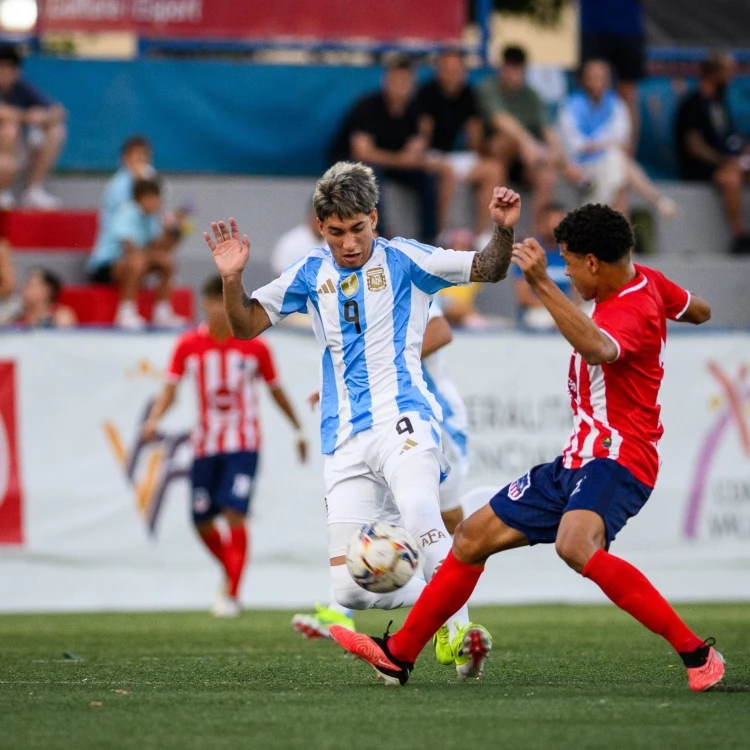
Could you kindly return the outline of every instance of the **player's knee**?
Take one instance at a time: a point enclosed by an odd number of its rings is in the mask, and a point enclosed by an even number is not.
[[[449,534],[454,535],[458,525],[463,519],[463,511],[461,507],[457,507],[446,511],[441,511],[441,515],[444,523]]]
[[[591,555],[588,545],[581,544],[579,540],[568,538],[558,538],[555,543],[555,549],[559,557],[571,568],[580,574]]]
[[[453,554],[461,561],[468,564],[475,564],[480,562],[485,558],[482,542],[471,530],[471,525],[466,521],[462,521],[455,526],[453,538]]]

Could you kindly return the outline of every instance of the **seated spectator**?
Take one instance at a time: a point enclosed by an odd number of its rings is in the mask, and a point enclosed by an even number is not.
[[[452,171],[449,165],[429,157],[427,140],[419,131],[419,114],[414,98],[415,77],[412,62],[400,58],[388,65],[384,75],[382,90],[366,97],[357,102],[345,121],[334,143],[331,154],[333,161],[350,160],[364,162],[372,167],[381,183],[390,180],[411,188],[419,194],[421,206],[421,222],[420,241],[434,242],[437,226],[437,190],[444,187],[446,179],[452,179]],[[379,208],[379,230],[385,237],[389,235],[387,218],[382,199]]]
[[[273,270],[276,275],[280,275],[288,268],[307,254],[314,247],[326,244],[318,231],[317,218],[310,203],[305,221],[282,235],[273,250],[271,261]]]
[[[483,155],[484,131],[474,91],[467,81],[466,68],[462,53],[456,50],[448,50],[441,53],[437,60],[435,78],[422,86],[417,93],[417,104],[420,114],[420,127],[431,149],[430,154],[450,164],[453,179],[443,176],[444,189],[440,191],[438,211],[438,222],[441,229],[446,228],[454,184],[464,182],[475,188],[476,202],[475,231],[480,235],[488,225],[488,206],[491,201],[493,188],[501,183],[501,171],[496,161]]]
[[[567,213],[563,207],[556,203],[551,203],[543,208],[540,230],[537,240],[547,253],[547,268],[549,276],[566,295],[576,300],[576,295],[570,279],[566,274],[566,264],[560,253],[559,248],[554,236],[554,230]],[[548,330],[556,327],[552,317],[525,280],[519,268],[512,263],[511,272],[514,278],[514,289],[516,297],[518,322],[523,327],[538,330]]]
[[[628,145],[629,153],[635,153],[640,127],[640,115],[637,84],[645,75],[645,37],[642,0],[580,0],[580,66],[589,60],[606,60],[616,75],[617,92],[628,108],[631,122],[631,133]]]
[[[684,97],[679,105],[675,125],[675,135],[680,175],[681,179],[714,183],[722,195],[726,215],[733,238],[731,251],[738,254],[750,254],[750,238],[742,218],[742,190],[750,174],[750,152],[738,132],[727,103],[726,92],[734,72],[734,62],[730,54],[714,53],[701,63],[698,88]]]
[[[485,317],[477,311],[475,304],[476,297],[480,290],[482,285],[477,282],[464,285],[445,288],[439,293],[440,303],[445,317],[451,326],[476,329],[486,327],[490,324]],[[459,251],[472,251],[476,249],[476,237],[470,229],[463,228],[444,231],[438,238],[438,244],[442,247],[453,249]]]
[[[488,129],[491,133],[490,151],[504,169],[499,184],[505,184],[509,180],[523,180],[532,188],[532,211],[534,226],[538,226],[542,207],[549,203],[554,191],[556,176],[556,166],[564,167],[562,150],[553,131],[548,125],[544,103],[539,95],[526,81],[527,56],[525,51],[516,45],[504,48],[502,55],[502,64],[496,75],[484,80],[477,89],[480,106]],[[576,173],[571,175],[574,180],[581,176]]]
[[[0,50],[0,209],[11,209],[15,204],[15,198],[11,189],[21,169],[24,158],[28,158],[28,172],[26,176],[26,187],[21,201],[24,206],[51,211],[59,207],[60,200],[45,190],[44,183],[55,164],[65,140],[66,132],[65,125],[66,113],[63,107],[54,103],[30,84],[21,78],[21,59],[16,49],[10,46],[2,46]]]
[[[108,181],[103,194],[98,215],[98,236],[102,237],[110,231],[111,222],[118,208],[132,199],[134,182],[139,179],[154,179],[156,172],[152,164],[153,153],[150,141],[143,136],[135,135],[127,139],[120,148],[120,167]]]
[[[62,285],[60,278],[55,273],[43,268],[35,268],[28,273],[21,292],[22,308],[21,313],[17,319],[16,324],[32,328],[53,328],[74,326],[77,322],[76,316],[73,310],[66,306],[58,304]]]
[[[627,212],[628,189],[634,190],[655,206],[664,217],[673,218],[676,213],[676,206],[672,200],[661,195],[644,171],[628,153],[631,127],[628,109],[611,87],[609,64],[602,60],[589,60],[583,66],[580,76],[580,87],[565,101],[560,114],[560,134],[570,160],[579,166],[586,176],[588,185],[585,201],[610,205],[620,211]]]
[[[141,329],[146,323],[138,314],[136,303],[138,291],[147,275],[153,272],[158,275],[157,302],[154,308],[153,323],[160,327],[173,327],[182,325],[185,321],[174,314],[170,303],[174,268],[174,250],[180,238],[180,228],[172,225],[162,227],[159,216],[161,205],[161,191],[158,181],[142,179],[135,181],[132,200],[123,204],[116,210],[107,233],[99,237],[88,263],[90,278],[93,283],[114,284],[119,288],[121,298],[115,324],[128,329]]]
[[[15,291],[15,274],[12,261],[10,246],[5,239],[0,239],[0,326],[12,324],[21,312],[22,306],[19,298]]]

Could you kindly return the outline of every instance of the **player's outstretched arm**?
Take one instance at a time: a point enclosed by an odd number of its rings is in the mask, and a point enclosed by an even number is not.
[[[153,405],[142,429],[142,436],[145,441],[149,442],[155,439],[157,434],[159,421],[173,404],[175,399],[177,387],[177,383],[165,383],[159,395]]]
[[[536,240],[528,239],[523,242],[513,245],[512,261],[523,271],[524,277],[553,318],[561,333],[590,366],[615,361],[618,355],[618,349],[614,341],[601,330],[592,319],[578,308],[559,288],[547,273],[546,253]]]
[[[277,386],[271,389],[271,395],[277,405],[287,418],[295,429],[297,449],[298,456],[301,463],[305,463],[307,458],[307,442],[302,427],[290,402],[283,388]]]
[[[683,314],[679,319],[679,322],[691,323],[697,325],[707,322],[711,317],[711,307],[707,302],[696,296],[691,294],[691,298],[687,308]]]
[[[499,187],[494,189],[492,200],[489,207],[490,214],[496,226],[495,230],[489,242],[483,250],[475,254],[473,261],[470,280],[474,282],[488,282],[493,283],[504,279],[507,275],[511,260],[514,237],[513,227],[520,216],[521,204],[520,196],[514,191],[506,187]]]
[[[241,339],[252,339],[271,326],[271,321],[260,303],[251,299],[245,292],[242,283],[242,273],[248,261],[250,244],[247,235],[240,235],[236,220],[229,218],[229,227],[223,222],[213,222],[211,226],[213,237],[207,232],[203,234],[223,281],[224,305],[231,330],[234,336]]]

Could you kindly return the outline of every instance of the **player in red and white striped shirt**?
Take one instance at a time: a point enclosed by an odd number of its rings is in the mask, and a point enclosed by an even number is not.
[[[452,551],[415,603],[402,629],[388,638],[376,639],[331,627],[331,636],[367,661],[388,680],[405,683],[421,649],[449,616],[468,600],[481,574],[486,559],[494,553],[531,544],[554,543],[558,554],[571,568],[596,583],[615,604],[673,645],[687,668],[689,688],[699,692],[717,685],[724,675],[723,659],[711,645],[692,632],[643,574],[633,566],[607,551],[619,530],[646,504],[656,481],[659,465],[657,445],[662,433],[659,400],[668,319],[700,324],[710,318],[709,306],[656,271],[632,263],[633,232],[625,217],[607,206],[587,205],[567,215],[555,230],[568,275],[583,298],[596,301],[591,318],[583,313],[564,295],[546,273],[546,253],[534,239],[514,245],[512,259],[574,349],[567,382],[574,414],[574,429],[562,456],[551,463],[537,466],[499,492],[456,529]],[[468,645],[473,668],[480,675],[491,644],[479,637]]]
[[[226,576],[226,584],[214,606],[214,614],[227,617],[239,615],[238,591],[247,554],[248,540],[245,520],[249,507],[261,444],[257,382],[262,379],[268,385],[272,397],[295,429],[298,455],[302,462],[306,459],[307,446],[293,408],[278,382],[275,365],[270,350],[263,339],[239,340],[232,337],[224,310],[221,277],[213,277],[203,287],[203,306],[207,322],[195,329],[186,332],[177,340],[166,375],[166,382],[143,428],[144,439],[151,440],[156,436],[159,421],[174,401],[178,384],[186,374],[192,376],[196,386],[199,419],[192,435],[194,458],[191,474],[193,519],[198,533],[208,549],[221,563]],[[225,540],[213,521],[220,515],[224,516],[229,528],[229,538]]]

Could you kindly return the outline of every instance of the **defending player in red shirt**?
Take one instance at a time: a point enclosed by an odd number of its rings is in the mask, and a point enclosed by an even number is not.
[[[268,347],[262,338],[239,340],[232,337],[224,310],[221,278],[217,276],[208,280],[203,289],[203,307],[207,322],[195,329],[186,332],[177,340],[167,372],[165,385],[153,406],[143,429],[143,437],[149,441],[156,437],[159,420],[174,402],[177,386],[187,372],[195,379],[199,419],[192,436],[194,458],[191,472],[193,520],[199,537],[224,568],[226,583],[211,610],[218,617],[233,617],[239,615],[238,591],[247,555],[248,541],[246,522],[261,445],[257,383],[260,378],[266,382],[273,398],[295,429],[299,461],[306,461],[307,445],[294,411],[278,381],[274,362]],[[223,516],[229,528],[228,539],[224,538],[214,522],[219,514]]]
[[[596,583],[612,601],[646,627],[665,638],[679,654],[687,670],[689,687],[695,691],[707,690],[722,681],[724,660],[708,642],[694,634],[642,573],[607,550],[617,534],[647,501],[656,481],[659,465],[657,444],[662,434],[658,396],[663,376],[663,357],[668,319],[700,324],[710,319],[710,306],[657,272],[632,263],[633,231],[624,216],[608,207],[592,203],[568,214],[555,230],[568,275],[584,299],[596,301],[592,317],[585,315],[560,291],[547,275],[545,252],[534,239],[513,245],[512,259],[554,319],[561,333],[574,347],[567,383],[574,415],[573,432],[561,456],[551,463],[537,466],[499,492],[456,529],[452,552],[419,597],[400,631],[384,638],[372,638],[333,626],[330,634],[349,650],[365,659],[387,682],[405,684],[420,651],[447,618],[468,600],[478,581],[488,557],[497,552],[532,544],[553,542],[560,557],[577,572]],[[488,635],[475,628],[471,641],[464,644],[478,678],[492,644]]]

